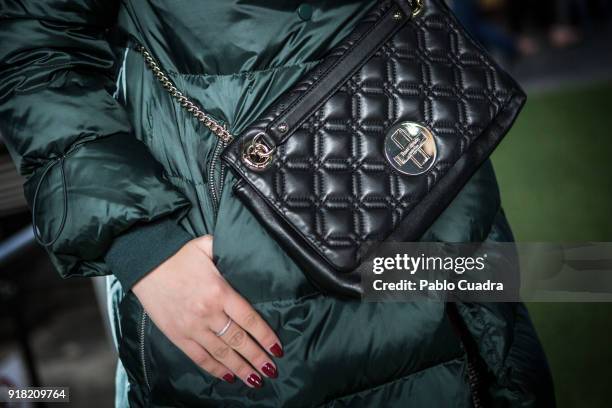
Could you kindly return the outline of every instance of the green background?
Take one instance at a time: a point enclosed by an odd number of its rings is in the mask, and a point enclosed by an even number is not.
[[[498,176],[504,206],[517,241],[551,242],[612,241],[612,224],[610,218],[612,207],[612,103],[612,82],[587,88],[548,92],[530,96],[526,107],[512,130],[493,155],[493,160]],[[600,303],[530,303],[528,307],[547,354],[553,374],[559,407],[608,407],[612,380],[612,304]]]

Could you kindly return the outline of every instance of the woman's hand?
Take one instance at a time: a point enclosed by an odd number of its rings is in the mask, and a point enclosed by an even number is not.
[[[251,305],[228,284],[212,262],[213,237],[209,235],[192,240],[185,245],[174,255],[142,279],[133,287],[133,291],[154,323],[170,340],[199,366],[212,375],[234,383],[235,375],[251,387],[258,388],[262,386],[262,379],[259,373],[271,378],[277,377],[277,370],[268,353],[280,358],[283,354],[278,337]]]

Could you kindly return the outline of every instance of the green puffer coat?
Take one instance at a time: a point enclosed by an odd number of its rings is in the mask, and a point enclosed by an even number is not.
[[[444,303],[429,301],[400,304],[349,302],[321,295],[231,192],[236,179],[221,166],[216,138],[167,96],[133,47],[138,41],[154,54],[179,88],[192,97],[237,135],[347,34],[375,1],[346,0],[299,2],[275,0],[122,0],[0,0],[0,132],[20,171],[29,178],[24,189],[30,205],[36,205],[36,223],[59,272],[65,277],[115,274],[123,287],[113,312],[121,360],[129,381],[129,398],[131,406],[182,407],[303,407],[307,406],[354,407],[472,407],[464,349],[447,320]],[[149,230],[147,241],[132,247],[134,268],[150,270],[184,243],[184,238],[213,233],[215,262],[226,279],[260,311],[282,340],[286,357],[275,360],[280,375],[257,390],[216,380],[197,367],[152,324],[129,288],[140,276],[109,268],[105,259],[117,241],[161,222],[165,227]],[[491,375],[487,388],[497,406],[553,406],[551,381],[544,356],[523,304],[458,304],[458,308]],[[487,162],[422,239],[445,241],[513,240],[500,207],[500,199],[491,165]]]

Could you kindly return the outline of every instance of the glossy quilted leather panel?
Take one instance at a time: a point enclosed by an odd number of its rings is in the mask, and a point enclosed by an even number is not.
[[[283,138],[273,163],[265,172],[254,172],[243,166],[238,158],[240,149],[235,145],[228,158],[235,170],[239,172],[279,214],[286,218],[313,248],[317,251],[337,270],[350,271],[359,265],[363,243],[385,240],[398,226],[400,222],[446,173],[492,122],[504,107],[519,91],[513,80],[503,73],[467,35],[444,5],[437,1],[427,0],[424,14],[410,21],[298,128]],[[430,128],[437,138],[438,160],[432,169],[420,176],[406,176],[395,171],[386,160],[383,149],[386,131],[401,120],[417,122]],[[280,100],[263,118],[240,137],[250,138],[261,131],[267,131],[282,112],[315,83],[330,64],[334,64],[362,33],[388,8],[387,4],[372,12],[356,30],[356,34],[347,39],[316,69]]]

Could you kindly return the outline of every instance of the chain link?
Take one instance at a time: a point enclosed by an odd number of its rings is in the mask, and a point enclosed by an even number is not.
[[[189,98],[180,91],[176,87],[163,70],[155,59],[142,45],[138,44],[135,49],[143,55],[145,63],[149,68],[165,90],[186,110],[193,115],[196,119],[207,127],[214,134],[222,140],[227,143],[233,140],[233,135],[228,131],[226,127],[220,124]]]
[[[412,16],[413,18],[417,16],[423,11],[424,7],[424,0],[413,0],[413,11]]]
[[[152,55],[139,43],[136,48],[143,56],[146,64],[163,87],[172,97],[176,99],[181,106],[195,117],[200,122],[204,124],[214,134],[225,142],[228,143],[232,141],[234,137],[227,129],[226,127],[220,124],[179,90],[175,86]],[[421,13],[424,7],[424,0],[413,0],[414,11],[413,12],[413,17]]]

